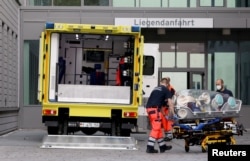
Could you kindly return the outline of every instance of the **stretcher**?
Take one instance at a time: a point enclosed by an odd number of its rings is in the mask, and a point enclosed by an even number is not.
[[[242,135],[245,130],[243,126],[237,122],[236,118],[240,116],[239,114],[241,107],[242,101],[233,97],[212,91],[204,90],[183,90],[176,93],[176,98],[174,99],[175,105],[175,111],[178,118],[175,122],[173,126],[173,137],[177,139],[185,139],[185,151],[189,153],[189,146],[200,145],[202,152],[206,152],[208,144],[217,144],[232,145],[237,143],[233,136],[236,135]]]

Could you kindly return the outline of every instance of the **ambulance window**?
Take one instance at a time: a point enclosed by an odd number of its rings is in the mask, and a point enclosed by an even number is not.
[[[153,75],[154,73],[154,57],[152,56],[144,56],[144,60],[143,71],[143,75]]]

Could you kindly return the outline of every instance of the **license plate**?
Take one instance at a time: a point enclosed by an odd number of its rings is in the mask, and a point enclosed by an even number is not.
[[[92,127],[96,128],[100,127],[100,123],[94,123],[84,122],[80,122],[80,127]]]

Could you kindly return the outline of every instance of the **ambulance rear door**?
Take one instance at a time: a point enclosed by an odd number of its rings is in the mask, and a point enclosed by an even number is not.
[[[45,36],[44,32],[42,32],[40,37],[39,52],[39,67],[38,82],[38,89],[37,100],[40,102],[42,102],[43,96],[43,83],[44,75],[43,71],[44,65],[43,67],[44,63],[44,40],[45,42],[44,38],[44,34]]]
[[[159,59],[160,55],[159,48],[159,44],[145,43],[144,46],[144,55],[143,74],[143,105],[146,106],[146,103],[151,92],[158,84],[158,75]]]

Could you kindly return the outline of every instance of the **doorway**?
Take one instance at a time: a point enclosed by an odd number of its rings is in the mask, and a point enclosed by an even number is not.
[[[161,43],[160,46],[161,55],[160,60],[160,67],[158,71],[159,79],[167,76],[171,78],[171,83],[177,91],[185,89],[207,89],[206,72],[207,71],[206,66],[206,60],[205,47],[204,43]]]

